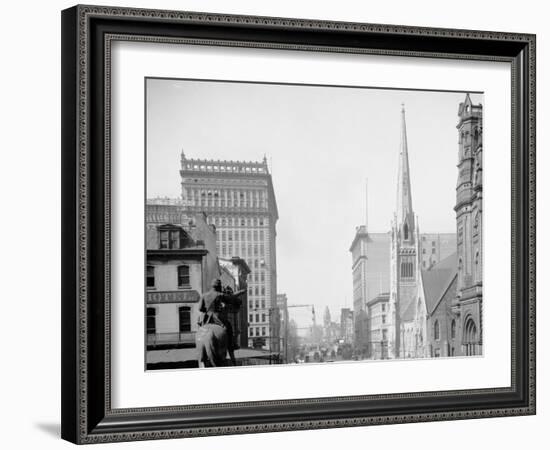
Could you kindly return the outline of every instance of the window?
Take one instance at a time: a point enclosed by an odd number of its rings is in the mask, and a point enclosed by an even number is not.
[[[439,358],[441,355],[440,349],[438,348],[434,350],[434,357]]]
[[[253,316],[251,313],[249,316],[249,323],[252,323],[253,321]]]
[[[147,265],[146,280],[146,284],[147,288],[154,288],[155,286],[155,273],[154,266]]]
[[[178,229],[161,229],[159,233],[159,249],[180,249],[182,246],[182,231],[184,230]]]
[[[190,269],[188,265],[180,265],[182,266],[178,266],[177,270],[178,274],[178,288],[181,288],[190,287]]]
[[[257,312],[256,317],[256,322],[260,322],[259,318],[259,314]]]
[[[413,277],[413,263],[411,262],[402,262],[401,265],[401,277]]]
[[[382,312],[385,312],[386,308],[385,309],[386,305],[384,304],[382,304],[381,307]]]
[[[262,336],[265,336],[266,334],[266,327],[262,327]]]
[[[181,306],[183,307],[179,307],[179,329],[180,333],[185,332],[190,332],[191,330],[191,308],[186,306]]]
[[[422,250],[423,255],[424,254],[426,254],[426,250],[424,247]]]
[[[266,322],[266,314],[262,314],[262,322]]]
[[[432,254],[435,254],[436,252],[436,248],[432,248]]]
[[[146,322],[147,330],[147,334],[155,334],[156,332],[156,309],[152,307],[148,307],[147,310],[147,318]]]
[[[478,349],[477,345],[478,343],[477,328],[475,323],[470,316],[466,322],[463,328],[463,340],[465,347],[465,352],[466,356],[469,356],[478,354]]]
[[[407,240],[409,239],[409,228],[407,223],[405,222],[403,229],[404,239]]]
[[[456,321],[453,319],[451,323],[451,339],[455,339],[456,337]]]
[[[440,328],[438,320],[437,319],[434,323],[433,327],[434,327],[433,331],[434,335],[434,340],[438,341],[440,338]]]
[[[382,323],[385,324],[386,322],[386,316],[384,315],[382,315]]]

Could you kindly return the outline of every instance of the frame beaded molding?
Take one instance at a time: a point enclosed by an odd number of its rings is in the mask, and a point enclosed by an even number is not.
[[[480,31],[298,19],[199,13],[127,8],[90,6],[78,6],[78,67],[77,76],[78,98],[78,238],[77,253],[78,281],[78,339],[79,345],[77,386],[79,443],[117,442],[121,441],[267,432],[387,424],[525,415],[535,413],[536,396],[535,389],[535,276],[535,194],[535,35]],[[528,221],[528,287],[528,331],[529,337],[528,367],[529,405],[522,408],[484,409],[423,414],[389,415],[383,416],[231,426],[205,427],[109,434],[89,434],[87,419],[87,331],[88,229],[88,161],[87,130],[88,86],[87,82],[89,58],[87,43],[89,18],[101,16],[155,19],[177,23],[205,23],[242,24],[259,28],[273,26],[289,29],[311,29],[368,32],[388,34],[417,35],[524,42],[529,44],[529,94],[526,100],[529,104],[528,195],[529,210]],[[106,73],[105,88],[105,104],[110,112],[110,83],[111,41],[117,40],[228,46],[332,52],[461,59],[471,59],[512,62],[510,58],[442,53],[311,46],[176,38],[156,38],[144,36],[108,35],[105,42]],[[352,398],[378,399],[389,398],[411,398],[423,396],[427,393],[414,393],[308,399],[297,399],[274,401],[144,408],[111,410],[110,393],[110,271],[107,269],[105,294],[106,298],[106,392],[107,416],[131,412],[136,414],[155,411],[164,412],[213,407],[244,405],[285,405],[333,401]],[[105,205],[108,212],[106,216],[105,265],[110,268],[110,116],[105,117]],[[484,392],[507,392],[510,388],[431,392],[430,395],[460,395]],[[515,349],[512,347],[512,359],[515,360]],[[511,381],[515,383],[515,372]]]

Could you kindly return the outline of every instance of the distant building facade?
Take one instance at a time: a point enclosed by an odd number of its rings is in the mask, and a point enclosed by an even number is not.
[[[277,294],[277,304],[279,319],[279,333],[281,345],[281,351],[284,363],[288,361],[288,328],[289,324],[288,303],[287,295],[283,293],[284,294]]]
[[[349,308],[342,308],[341,311],[340,325],[340,329],[341,339],[346,343],[353,344],[354,334],[354,328],[353,311]]]
[[[372,299],[367,304],[369,325],[368,323],[369,335],[369,356],[373,359],[388,359],[388,327],[390,326],[389,315],[389,293],[383,293]]]
[[[449,256],[456,252],[457,244],[457,237],[456,233],[420,233],[420,267],[424,270],[428,269]]]
[[[277,290],[276,253],[276,223],[278,219],[278,211],[271,176],[268,170],[266,158],[261,162],[249,162],[219,161],[187,158],[182,151],[181,158],[181,179],[182,201],[186,210],[190,212],[207,212],[211,224],[215,224],[217,231],[217,253],[224,258],[230,258],[237,255],[245,260],[251,271],[248,280],[248,308],[249,324],[248,345],[278,351],[281,343],[277,325],[271,323],[277,320],[277,310],[276,295]]]
[[[354,329],[355,352],[368,358],[369,339],[368,316],[367,303],[381,293],[389,290],[389,265],[390,261],[389,242],[389,233],[369,233],[365,224],[356,228],[355,236],[349,250],[352,256],[353,298],[353,309],[355,320]]]
[[[457,295],[453,310],[457,317],[458,327],[457,331],[461,354],[466,356],[482,354],[483,345],[482,334],[483,325],[482,280],[482,264],[483,258],[482,235],[483,190],[482,163],[483,148],[482,141],[483,132],[482,105],[474,105],[467,94],[464,102],[460,103],[458,112],[459,120],[457,126],[459,137],[459,158],[456,197],[457,244],[458,264]]]

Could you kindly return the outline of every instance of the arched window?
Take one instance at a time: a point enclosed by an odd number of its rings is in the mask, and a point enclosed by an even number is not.
[[[440,338],[440,327],[439,322],[440,321],[436,320],[433,326],[434,340],[438,341]]]
[[[456,321],[453,319],[451,323],[451,339],[455,339],[456,337]]]
[[[181,265],[177,267],[178,275],[178,288],[186,288],[190,287],[190,269],[188,265]]]
[[[478,337],[477,332],[477,328],[474,321],[470,316],[467,320],[464,326],[463,342],[465,349],[465,354],[468,356],[477,354]]]
[[[404,240],[408,240],[409,238],[409,228],[407,223],[406,221],[403,227]]]

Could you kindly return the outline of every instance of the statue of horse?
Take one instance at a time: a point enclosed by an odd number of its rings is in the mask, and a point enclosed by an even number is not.
[[[216,367],[228,365],[226,357],[228,349],[228,336],[226,328],[217,324],[209,323],[199,327],[196,333],[196,345],[199,367]]]

